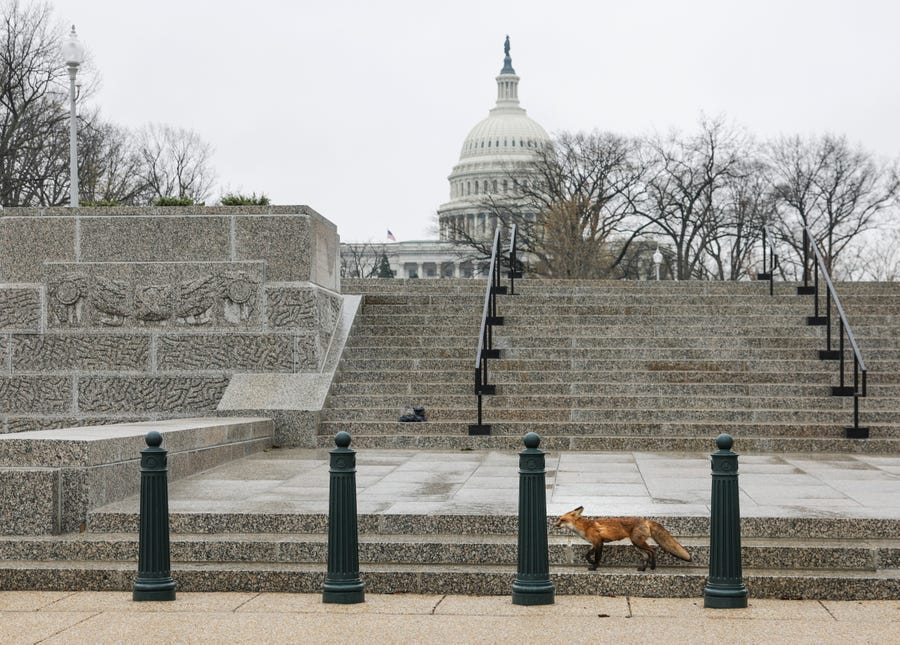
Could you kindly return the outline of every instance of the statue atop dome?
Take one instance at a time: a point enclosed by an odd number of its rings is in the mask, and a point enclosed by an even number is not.
[[[513,68],[511,63],[510,50],[510,40],[508,34],[505,39],[504,46],[504,51],[505,55],[504,62],[504,66],[500,73],[503,74],[515,74],[515,70]]]

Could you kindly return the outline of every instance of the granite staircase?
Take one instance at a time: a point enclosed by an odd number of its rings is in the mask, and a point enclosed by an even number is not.
[[[706,451],[712,438],[724,431],[732,434],[744,451],[886,452],[896,454],[900,448],[900,300],[900,285],[874,283],[845,283],[837,286],[868,367],[868,397],[861,400],[861,424],[870,428],[869,440],[846,440],[844,427],[852,424],[852,397],[831,397],[831,387],[838,383],[837,363],[817,358],[824,346],[825,328],[805,324],[812,311],[812,296],[797,296],[795,285],[777,284],[775,296],[768,295],[768,283],[581,281],[517,281],[516,295],[500,297],[499,309],[505,324],[494,329],[494,346],[501,348],[501,358],[490,362],[490,378],[498,393],[484,398],[484,423],[491,425],[491,436],[468,436],[467,426],[475,422],[474,357],[484,285],[479,281],[351,281],[344,289],[365,295],[361,315],[353,329],[320,424],[319,446],[328,446],[337,430],[348,430],[359,447],[400,448],[514,449],[527,431],[539,432],[547,450],[601,450]],[[398,423],[403,407],[415,404],[426,408],[427,423]]]
[[[900,523],[895,520],[744,518],[742,532],[744,582],[753,598],[896,599],[900,593],[900,541],[896,537]],[[360,571],[368,593],[399,593],[509,595],[516,572],[516,517],[492,515],[409,515],[360,515]],[[319,514],[244,513],[240,514],[172,514],[172,573],[180,591],[257,591],[319,593],[324,579],[327,550],[327,516]],[[136,571],[138,518],[134,512],[101,511],[91,512],[86,532],[60,536],[0,537],[0,588],[7,590],[131,590]],[[660,553],[656,572],[636,572],[637,557],[631,546],[617,543],[605,546],[600,571],[588,572],[584,556],[588,545],[570,533],[550,527],[549,548],[550,573],[558,594],[630,595],[652,597],[701,597],[708,568],[708,517],[669,517],[661,519],[694,556],[690,564]]]

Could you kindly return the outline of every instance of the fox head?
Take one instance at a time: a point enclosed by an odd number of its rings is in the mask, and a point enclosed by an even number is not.
[[[580,506],[575,509],[559,517],[553,526],[558,527],[566,527],[571,529],[574,528],[574,520],[581,517],[583,512],[583,506]]]

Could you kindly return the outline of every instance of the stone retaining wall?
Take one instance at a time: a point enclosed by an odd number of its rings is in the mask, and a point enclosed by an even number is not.
[[[341,310],[337,228],[307,206],[259,207],[88,208],[10,209],[0,210],[0,433],[70,426],[214,414],[233,373],[316,373],[321,371]]]

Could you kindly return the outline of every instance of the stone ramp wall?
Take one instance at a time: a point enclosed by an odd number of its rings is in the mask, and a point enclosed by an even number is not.
[[[172,481],[266,449],[272,445],[273,422],[265,418],[198,418],[26,432],[0,436],[0,535],[53,534],[79,530],[90,510],[138,493],[140,489],[140,450],[147,446],[143,438],[154,429],[163,435],[163,446],[168,452],[168,479]]]
[[[270,207],[96,208],[8,209],[0,211],[0,433],[118,422],[214,414],[234,373],[320,373],[341,313],[338,240],[335,226],[304,205]]]

